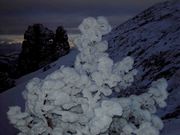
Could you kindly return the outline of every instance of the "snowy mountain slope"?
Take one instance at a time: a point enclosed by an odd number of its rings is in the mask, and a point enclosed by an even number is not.
[[[127,56],[132,56],[135,60],[135,68],[139,71],[136,79],[137,79],[132,87],[130,87],[128,92],[131,91],[131,93],[138,93],[143,92],[146,87],[153,81],[163,77],[167,79],[169,84],[168,90],[169,92],[168,104],[166,108],[159,111],[159,115],[166,121],[167,127],[172,128],[172,132],[174,130],[173,126],[168,127],[170,120],[170,123],[176,123],[173,118],[180,118],[180,55],[180,1],[173,1],[161,3],[151,7],[118,27],[113,29],[111,33],[105,36],[108,40],[109,44],[109,51],[110,56],[114,61],[118,61]],[[178,124],[177,130],[180,134],[180,125]],[[166,134],[164,130],[162,134]],[[174,135],[174,133],[171,134]]]
[[[164,125],[165,125],[161,133],[161,135],[179,135],[180,131],[179,127],[180,123],[180,119],[170,119],[172,120],[168,120],[164,121]]]
[[[74,62],[75,58],[75,57],[78,52],[76,49],[72,49],[69,54],[64,56],[60,58],[56,61],[50,64],[50,69],[46,71],[43,71],[43,69],[41,69],[35,72],[29,74],[22,77],[17,80],[17,86],[5,92],[0,94],[0,135],[13,135],[17,133],[17,130],[11,125],[10,125],[6,114],[8,110],[8,107],[17,105],[23,107],[25,102],[22,96],[22,92],[25,90],[25,86],[29,80],[35,77],[43,78],[45,77],[52,72],[60,68],[62,65],[67,66],[72,66]]]
[[[3,43],[2,44],[0,40],[0,55],[7,55],[8,53],[8,55],[16,53],[19,54],[21,50],[21,44],[19,43],[14,43],[10,44],[5,42]]]

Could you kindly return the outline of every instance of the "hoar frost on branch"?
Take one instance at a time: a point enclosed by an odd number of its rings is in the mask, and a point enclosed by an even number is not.
[[[26,105],[25,112],[21,112],[20,106],[10,107],[10,108],[7,114],[10,121],[20,131],[19,135],[106,135],[111,134],[110,130],[113,128],[120,135],[159,135],[159,130],[163,129],[163,124],[159,117],[155,116],[156,106],[163,107],[166,105],[165,100],[167,97],[166,86],[167,88],[167,83],[165,79],[160,79],[157,81],[152,83],[152,87],[145,93],[138,96],[134,95],[127,97],[116,98],[111,96],[114,91],[121,92],[120,90],[126,88],[131,85],[137,72],[133,67],[134,60],[130,57],[126,57],[121,61],[114,64],[105,51],[108,49],[108,44],[106,41],[102,41],[102,35],[106,34],[111,31],[111,27],[104,17],[98,17],[97,19],[90,17],[83,20],[79,27],[81,34],[74,42],[80,52],[77,56],[74,64],[74,68],[67,67],[63,67],[49,75],[44,79],[34,78],[27,84],[26,89],[27,89],[24,93],[24,97],[26,101]]]

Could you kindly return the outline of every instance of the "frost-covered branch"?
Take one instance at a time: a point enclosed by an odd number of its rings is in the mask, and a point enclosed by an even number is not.
[[[27,84],[26,89],[27,89],[24,93],[24,97],[26,100],[26,107],[25,112],[21,112],[20,107],[11,107],[7,114],[10,121],[14,126],[20,130],[20,135],[107,135],[112,128],[118,131],[120,135],[130,135],[133,133],[137,135],[158,135],[160,129],[162,129],[163,125],[161,121],[155,114],[157,105],[164,108],[167,95],[166,89],[167,85],[165,80],[161,79],[156,82],[154,82],[148,92],[139,96],[133,95],[129,97],[115,98],[111,97],[114,89],[117,92],[121,92],[121,89],[124,89],[131,85],[137,72],[133,67],[134,60],[130,57],[126,57],[122,61],[115,63],[109,57],[106,51],[108,48],[108,44],[106,41],[102,41],[102,35],[106,34],[111,31],[111,27],[104,17],[98,17],[97,19],[89,17],[82,22],[79,27],[81,35],[75,39],[75,44],[80,52],[77,56],[74,64],[74,68],[67,67],[63,67],[49,75],[44,79],[34,78]],[[113,119],[117,116],[117,120]]]

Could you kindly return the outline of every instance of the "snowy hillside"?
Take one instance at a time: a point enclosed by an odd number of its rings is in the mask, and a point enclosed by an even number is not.
[[[132,56],[135,60],[135,67],[138,71],[137,79],[134,83],[134,85],[130,88],[128,92],[135,93],[143,92],[143,88],[149,85],[152,81],[157,79],[163,77],[169,80],[169,85],[168,89],[169,93],[168,103],[167,108],[158,112],[167,124],[168,119],[169,120],[177,121],[174,119],[180,118],[180,56],[180,4],[179,0],[174,2],[167,2],[158,4],[148,9],[126,22],[116,28],[113,29],[111,33],[106,36],[109,42],[109,52],[110,56],[114,61],[118,61],[127,56]],[[177,125],[180,131],[180,121]],[[172,130],[174,130],[175,126],[174,127]]]
[[[0,42],[0,63],[5,63],[10,64],[17,59],[19,54],[21,50],[21,45],[17,43],[11,43],[13,44],[5,43],[1,44]]]

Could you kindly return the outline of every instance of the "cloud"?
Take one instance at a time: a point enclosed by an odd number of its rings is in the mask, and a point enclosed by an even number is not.
[[[74,31],[73,28],[77,26],[82,20],[84,18],[88,16],[97,16],[102,15],[108,17],[114,26],[118,25],[125,20],[126,20],[155,3],[165,0],[149,0],[151,1],[143,0],[12,0],[11,2],[7,0],[0,0],[0,19],[1,17],[0,26],[0,34],[7,33],[17,33],[22,34],[26,28],[29,24],[38,23],[42,23],[53,29],[55,29],[56,26],[63,25],[70,31]]]
[[[74,8],[78,8],[80,9],[85,7],[86,9],[87,7],[87,6],[92,8],[93,7],[97,7],[110,6],[115,7],[113,6],[124,7],[132,6],[137,7],[142,7],[158,2],[163,0],[149,0],[151,1],[143,0],[14,0],[10,2],[6,0],[1,0],[0,3],[0,11],[19,11],[23,11],[27,9],[38,9],[42,10],[45,9],[49,11],[52,10],[61,10],[59,11],[65,10],[69,8],[74,9]]]
[[[17,43],[21,43],[23,40],[23,35],[0,35],[0,43],[1,45],[6,43],[7,44]]]

